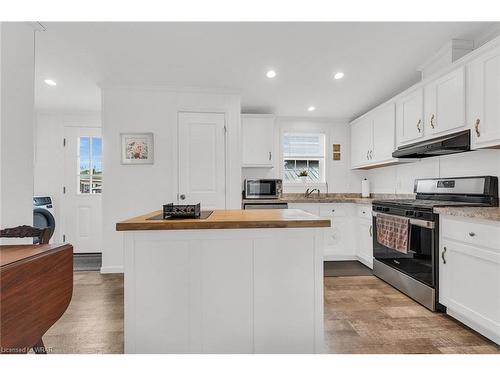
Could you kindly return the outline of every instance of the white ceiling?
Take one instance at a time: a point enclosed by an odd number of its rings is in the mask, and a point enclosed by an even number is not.
[[[416,68],[450,39],[477,39],[493,28],[497,23],[448,22],[430,23],[338,23],[106,23],[44,23],[47,30],[36,34],[36,105],[38,109],[73,111],[100,111],[100,93],[98,83],[159,85],[232,89],[242,93],[242,111],[274,113],[281,116],[314,116],[340,118],[354,118],[418,81],[419,75]],[[269,68],[277,70],[277,76],[271,80],[264,75]],[[337,71],[346,72],[343,80],[333,80],[331,76]],[[47,86],[42,81],[48,77],[58,82],[56,87]],[[306,108],[313,104],[317,111],[310,113]]]

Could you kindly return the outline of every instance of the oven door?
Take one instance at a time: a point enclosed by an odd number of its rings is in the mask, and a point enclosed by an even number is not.
[[[377,241],[377,236],[376,213],[374,213],[373,220],[373,248],[374,258],[395,269],[431,287],[436,287],[436,271],[434,266],[436,261],[436,256],[435,252],[437,236],[437,222],[412,219],[410,221],[410,234],[409,249],[407,254],[402,253],[384,246]]]
[[[250,199],[255,198],[267,199],[272,198],[277,198],[277,181],[272,179],[266,180],[260,179],[258,180],[246,180],[245,187],[245,197]]]

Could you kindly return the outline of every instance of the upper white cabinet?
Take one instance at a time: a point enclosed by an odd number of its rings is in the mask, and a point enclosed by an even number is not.
[[[423,119],[424,115],[423,110],[423,88],[420,87],[411,92],[396,101],[396,117],[398,144],[410,143],[418,141],[424,136],[424,128]]]
[[[457,131],[461,128],[465,128],[466,124],[465,113],[465,67],[462,66],[452,71],[447,74],[428,83],[424,89],[424,114],[425,136],[442,135],[452,132]]]
[[[395,107],[394,103],[390,103],[374,110],[359,120],[351,123],[351,163],[353,168],[366,168],[375,165],[385,164],[393,161],[392,154],[395,148]]]
[[[373,136],[372,138],[373,123],[371,118],[364,118],[355,122],[350,125],[351,135],[351,163],[353,168],[366,165],[370,162],[370,154],[372,150]]]
[[[395,149],[395,103],[390,103],[374,111],[373,116],[373,137],[372,158],[372,162],[380,163],[393,160],[392,154]]]
[[[259,115],[243,114],[241,118],[242,148],[242,167],[264,167],[271,168],[273,167],[274,153],[274,116],[270,115]]]
[[[468,124],[471,128],[471,134],[472,148],[492,147],[500,145],[500,45],[480,55],[468,64]]]

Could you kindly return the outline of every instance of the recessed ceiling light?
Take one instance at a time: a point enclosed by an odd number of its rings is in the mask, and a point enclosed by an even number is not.
[[[273,70],[269,70],[266,74],[267,77],[270,78],[274,78],[276,76],[276,72]]]
[[[311,112],[314,111],[315,111],[316,108],[313,106],[309,106],[307,110]]]
[[[47,85],[52,86],[56,86],[57,84],[56,82],[50,79],[45,79],[44,81]]]
[[[337,79],[342,79],[344,77],[344,73],[342,72],[338,72],[334,75],[334,79],[339,80]]]

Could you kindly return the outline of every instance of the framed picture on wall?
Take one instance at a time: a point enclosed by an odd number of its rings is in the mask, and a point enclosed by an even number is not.
[[[139,164],[154,164],[154,140],[153,133],[121,133],[121,149],[122,147],[121,163],[124,164],[134,165]]]

